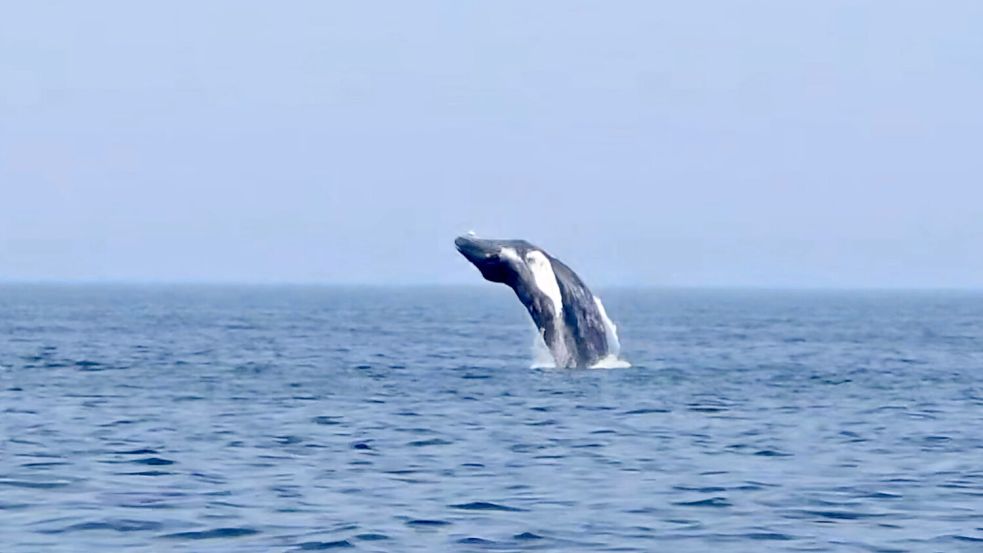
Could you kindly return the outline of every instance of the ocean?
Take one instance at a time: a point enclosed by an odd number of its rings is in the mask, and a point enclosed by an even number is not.
[[[626,369],[571,370],[533,368],[532,326],[509,289],[491,284],[472,287],[365,288],[282,286],[0,285],[0,550],[5,553],[118,551],[277,552],[342,549],[379,552],[484,551],[746,552],[751,551],[983,551],[983,292],[598,290],[619,330]]]

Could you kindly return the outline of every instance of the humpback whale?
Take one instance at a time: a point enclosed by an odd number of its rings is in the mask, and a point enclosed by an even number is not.
[[[608,317],[601,301],[588,288],[572,269],[543,250],[524,240],[506,240],[480,239],[470,233],[455,240],[456,249],[478,269],[485,280],[508,285],[528,311],[558,368],[593,367],[608,359],[616,359],[620,348],[615,327]]]

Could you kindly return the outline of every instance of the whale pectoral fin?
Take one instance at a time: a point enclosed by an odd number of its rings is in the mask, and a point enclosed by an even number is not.
[[[550,321],[546,324],[540,329],[544,339],[544,341],[551,350],[553,349],[553,344],[555,344],[558,337],[557,332],[557,326]]]
[[[541,332],[549,325],[551,325],[555,319],[554,310],[551,302],[542,300],[542,298],[532,296],[525,298],[520,296],[520,300],[522,300],[526,307],[528,312],[534,323]]]
[[[557,368],[566,368],[570,366],[570,358],[565,341],[565,337],[562,332],[560,327],[553,320],[549,320],[542,329],[543,339],[553,358]]]
[[[565,329],[565,324],[556,312],[553,304],[548,298],[534,297],[527,306],[528,311],[553,358],[557,368],[568,368],[573,361],[567,342],[568,338]]]

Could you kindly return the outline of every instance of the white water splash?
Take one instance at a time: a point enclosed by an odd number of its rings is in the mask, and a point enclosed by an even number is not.
[[[531,347],[533,360],[530,368],[537,369],[551,369],[556,368],[556,362],[551,352],[546,344],[542,332],[534,324],[532,325],[533,337]]]
[[[620,354],[620,342],[617,333],[617,327],[609,317],[601,300],[595,295],[593,299],[605,326],[605,332],[608,345],[609,355],[616,357]]]
[[[633,365],[628,361],[612,355],[608,355],[589,367],[591,369],[620,369],[629,368]]]
[[[606,338],[609,350],[608,355],[603,358],[589,368],[604,369],[628,368],[631,367],[630,362],[620,358],[620,342],[617,333],[617,327],[608,316],[601,299],[594,295],[594,301],[605,326]]]

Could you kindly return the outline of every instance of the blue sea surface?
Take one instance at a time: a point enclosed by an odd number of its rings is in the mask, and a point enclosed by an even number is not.
[[[983,551],[983,294],[967,292],[849,292],[612,290],[601,293],[633,368],[609,370],[530,369],[532,325],[506,287],[406,288],[7,285],[0,287],[0,552],[147,551],[614,551],[731,552],[764,551]]]

